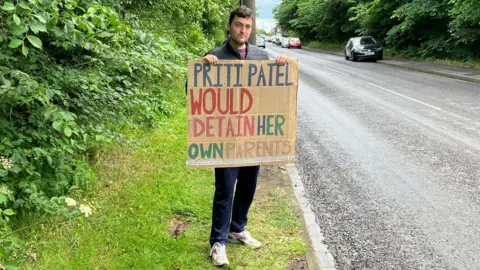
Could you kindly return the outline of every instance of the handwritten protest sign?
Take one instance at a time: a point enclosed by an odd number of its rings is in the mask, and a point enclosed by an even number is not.
[[[295,158],[296,124],[298,77],[298,61],[290,61],[285,65],[279,67],[274,60],[248,61],[230,61],[222,60],[215,66],[198,60],[188,62],[188,79],[187,92],[188,103],[187,110],[188,116],[187,165],[193,167],[216,167],[245,166],[263,164],[288,163],[294,162]]]

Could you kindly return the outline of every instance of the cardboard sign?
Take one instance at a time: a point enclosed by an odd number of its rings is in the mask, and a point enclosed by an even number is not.
[[[267,164],[290,163],[295,161],[296,121],[298,81],[298,61],[290,61],[287,65],[279,66],[272,60],[244,61],[220,60],[216,66],[198,60],[188,62],[188,78],[187,95],[188,101],[187,112],[188,118],[187,165],[191,167],[234,167]]]

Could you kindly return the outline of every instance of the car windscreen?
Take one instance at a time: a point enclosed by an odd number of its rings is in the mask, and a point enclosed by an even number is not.
[[[360,45],[371,45],[376,44],[376,41],[372,38],[363,38],[361,39],[360,40]]]
[[[297,42],[300,40],[297,38],[290,38],[290,41],[293,42]]]

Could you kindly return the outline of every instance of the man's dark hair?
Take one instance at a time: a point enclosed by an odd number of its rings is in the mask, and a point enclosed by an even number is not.
[[[244,5],[241,5],[241,6],[237,8],[230,13],[229,24],[231,24],[235,16],[242,18],[249,18],[253,17],[253,14],[251,9]]]

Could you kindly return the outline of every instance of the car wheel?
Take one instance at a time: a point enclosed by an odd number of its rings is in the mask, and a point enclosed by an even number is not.
[[[356,63],[357,59],[354,54],[352,50],[351,55],[351,59],[354,63],[355,61]]]
[[[346,51],[344,52],[345,56],[345,60],[349,60],[349,56],[348,58]]]

